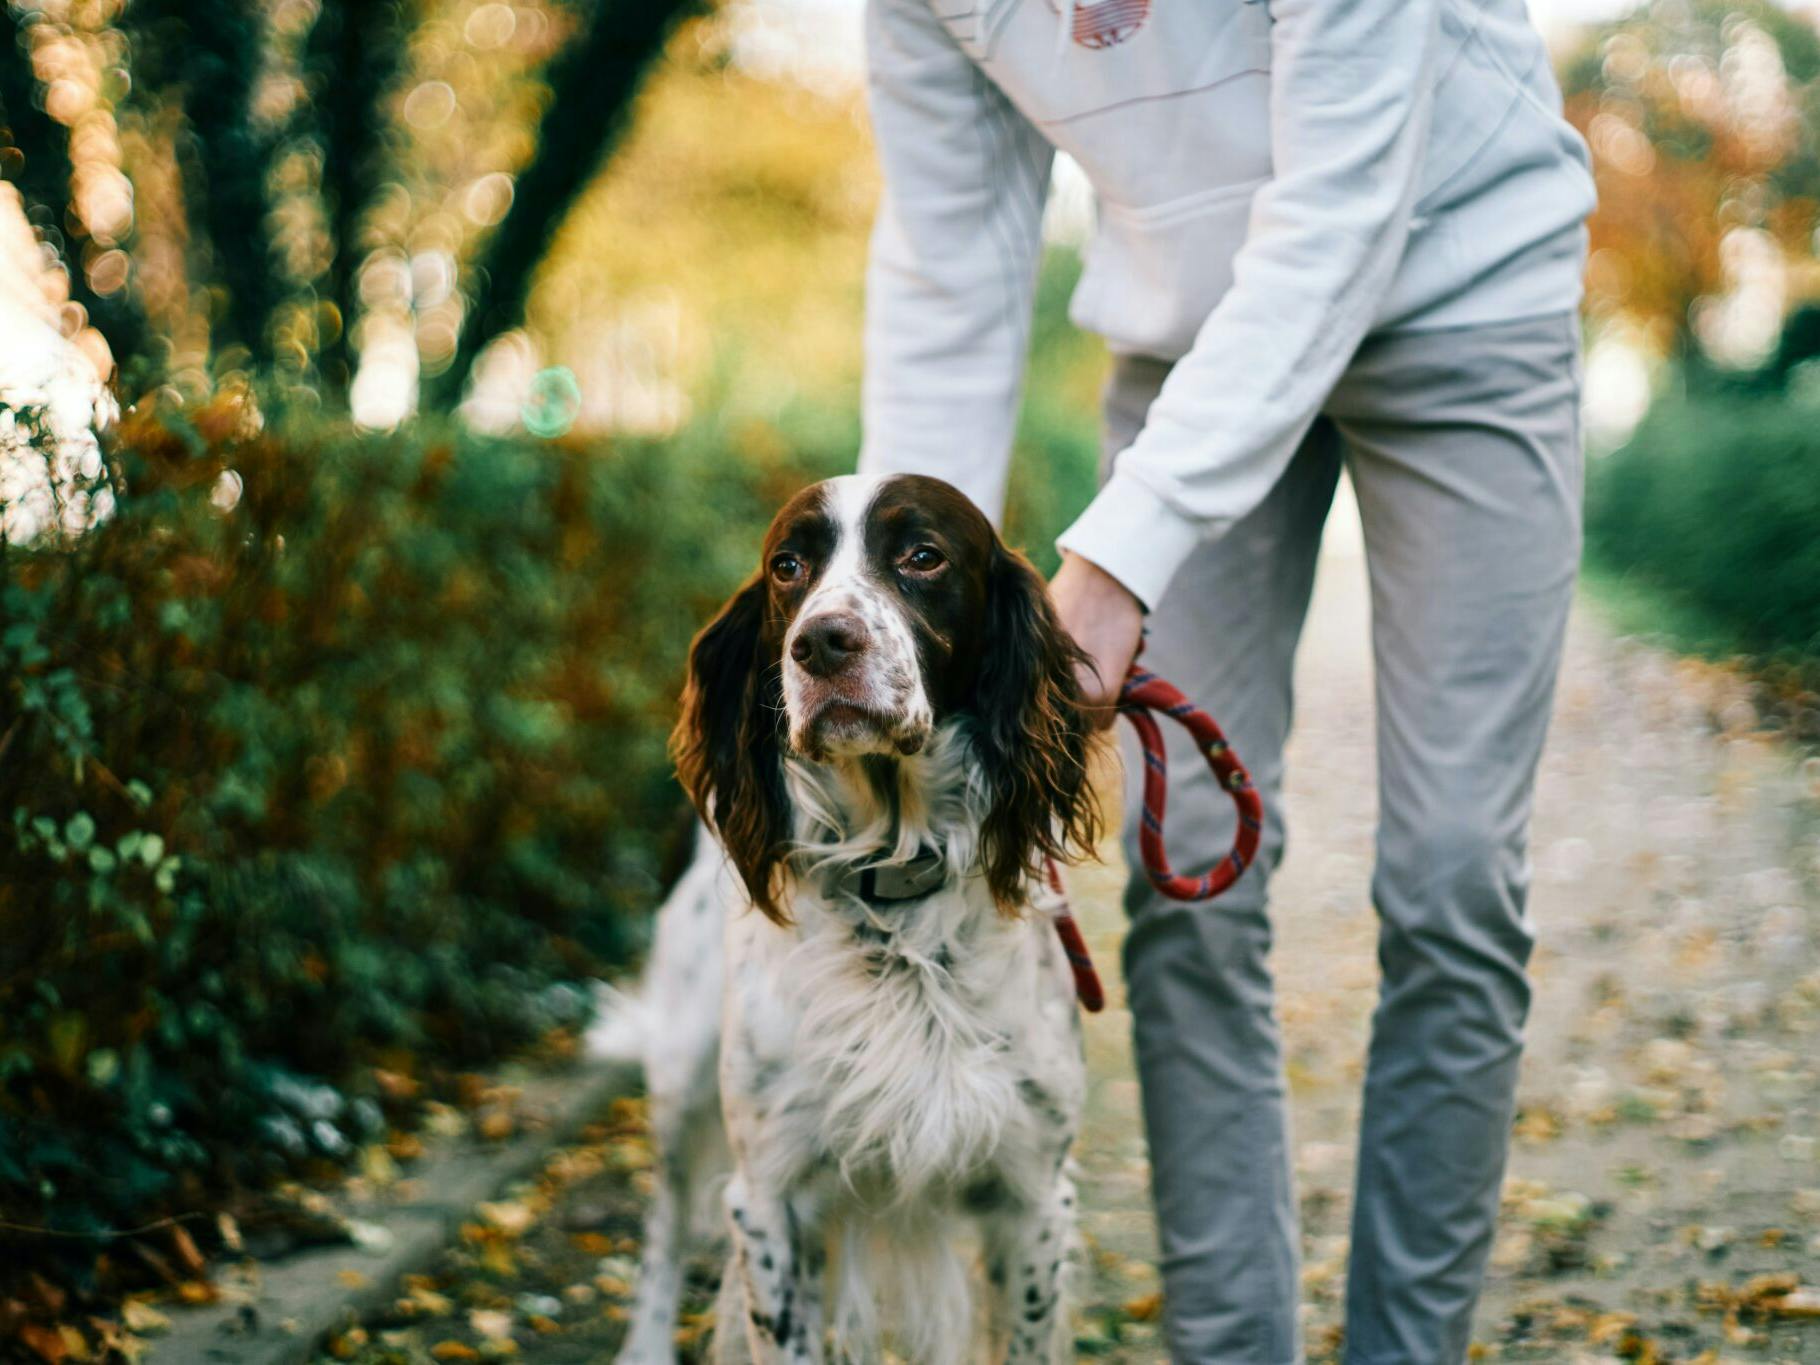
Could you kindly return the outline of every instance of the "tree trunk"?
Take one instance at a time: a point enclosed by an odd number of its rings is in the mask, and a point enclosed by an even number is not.
[[[351,339],[357,316],[361,218],[383,177],[383,100],[400,66],[408,23],[399,0],[326,0],[311,33],[305,58],[312,95],[312,108],[323,152],[322,189],[332,242],[330,265],[321,289],[339,314],[339,332],[323,346],[319,359],[325,385],[344,401],[358,361]]]
[[[513,202],[504,220],[482,249],[473,271],[474,286],[451,365],[425,385],[425,408],[445,410],[459,402],[466,377],[480,351],[501,333],[521,321],[532,277],[571,204],[607,160],[644,74],[679,19],[697,6],[697,0],[596,0],[582,30],[552,62],[548,77],[551,97],[539,124],[534,157],[517,180]]]
[[[226,300],[212,320],[216,356],[236,345],[246,348],[250,369],[263,371],[272,356],[270,327],[273,311],[283,294],[272,250],[266,182],[273,141],[252,123],[252,95],[265,59],[264,7],[253,0],[167,0],[142,6],[159,25],[162,50],[148,65],[180,81],[187,129],[196,152],[185,169],[185,196],[193,220],[204,228],[211,257],[209,276],[225,290]]]

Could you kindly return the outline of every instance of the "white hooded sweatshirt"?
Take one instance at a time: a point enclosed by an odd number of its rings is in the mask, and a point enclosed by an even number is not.
[[[1138,438],[1119,458],[1114,476],[1059,543],[1101,566],[1152,606],[1191,550],[1258,505],[1283,470],[1364,336],[1377,331],[1466,327],[1569,311],[1578,305],[1585,217],[1595,202],[1584,143],[1561,116],[1561,96],[1521,0],[867,0],[871,106],[886,186],[873,237],[867,301],[863,471],[915,471],[947,477],[994,517],[1001,509],[1027,345],[1046,187],[1055,149],[1072,154],[1095,187],[1099,219],[1070,315],[1119,351],[1178,361]]]

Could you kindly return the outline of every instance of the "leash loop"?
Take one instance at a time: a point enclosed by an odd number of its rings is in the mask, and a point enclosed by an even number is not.
[[[1178,901],[1208,901],[1230,888],[1254,861],[1262,831],[1262,804],[1248,772],[1212,717],[1192,703],[1173,685],[1134,664],[1121,691],[1119,708],[1138,734],[1144,761],[1143,799],[1139,841],[1145,874],[1159,894]],[[1174,720],[1189,732],[1222,788],[1232,799],[1238,815],[1233,844],[1226,857],[1198,877],[1175,873],[1168,860],[1163,836],[1167,795],[1167,761],[1162,734],[1155,716],[1160,714]]]
[[[1192,902],[1210,900],[1231,887],[1254,861],[1262,831],[1262,803],[1248,773],[1215,721],[1171,684],[1134,664],[1121,691],[1119,709],[1137,732],[1145,765],[1140,837],[1141,858],[1147,878],[1159,893],[1170,899]],[[1175,873],[1168,861],[1163,837],[1167,792],[1167,758],[1157,714],[1166,715],[1189,731],[1222,788],[1233,800],[1238,816],[1233,844],[1227,855],[1209,871],[1196,877]],[[1051,858],[1046,861],[1046,879],[1060,906],[1054,922],[1072,973],[1081,1007],[1092,1014],[1101,1011],[1105,1000],[1103,988],[1077,923],[1068,907],[1059,870]]]

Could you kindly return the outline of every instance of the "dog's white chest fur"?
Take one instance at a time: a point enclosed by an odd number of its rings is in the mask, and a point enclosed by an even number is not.
[[[875,1358],[885,1338],[916,1362],[981,1359],[981,1331],[1009,1362],[1059,1361],[1067,1338],[1058,1292],[1072,1235],[1074,1194],[1065,1169],[1084,1097],[1085,1076],[1072,982],[1045,905],[1031,905],[1019,919],[1001,915],[977,879],[962,879],[897,910],[798,891],[788,926],[749,911],[712,838],[703,833],[696,861],[664,909],[642,999],[615,998],[595,1051],[638,1054],[645,1064],[661,1160],[632,1332],[621,1361],[670,1365],[683,1236],[691,1196],[710,1186],[723,1132],[735,1169],[723,1199],[736,1242],[718,1309],[725,1333],[747,1322],[779,1359],[819,1360],[824,1325],[853,1358]],[[746,1362],[740,1336],[730,1336],[719,1359]]]
[[[732,1107],[766,1126],[779,1180],[801,1180],[822,1172],[889,1202],[981,1199],[1027,1185],[1026,1174],[1048,1176],[1039,1153],[1065,1148],[1081,1096],[1078,1028],[1070,986],[1045,916],[1007,922],[978,887],[950,886],[900,913],[800,898],[797,924],[781,928],[752,915],[729,921],[729,975],[722,1064],[723,1094]]]

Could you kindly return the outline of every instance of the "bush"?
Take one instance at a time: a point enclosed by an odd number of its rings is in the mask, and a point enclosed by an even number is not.
[[[485,439],[435,428],[379,437],[319,423],[256,425],[242,405],[131,414],[107,445],[112,514],[86,533],[0,549],[0,1170],[0,1218],[78,1233],[132,1221],[311,1158],[336,1160],[381,1121],[363,1063],[482,1063],[583,1012],[581,981],[634,951],[666,857],[687,828],[664,750],[686,641],[749,565],[771,511],[812,472],[851,457],[850,420],[795,421],[788,441],[773,423],[701,421],[666,445]]]
[[[1820,658],[1820,412],[1804,403],[1737,396],[1708,395],[1659,402],[1623,448],[1592,463],[1587,479],[1587,549],[1596,569],[1630,575],[1724,625],[1741,647],[1764,656]]]

